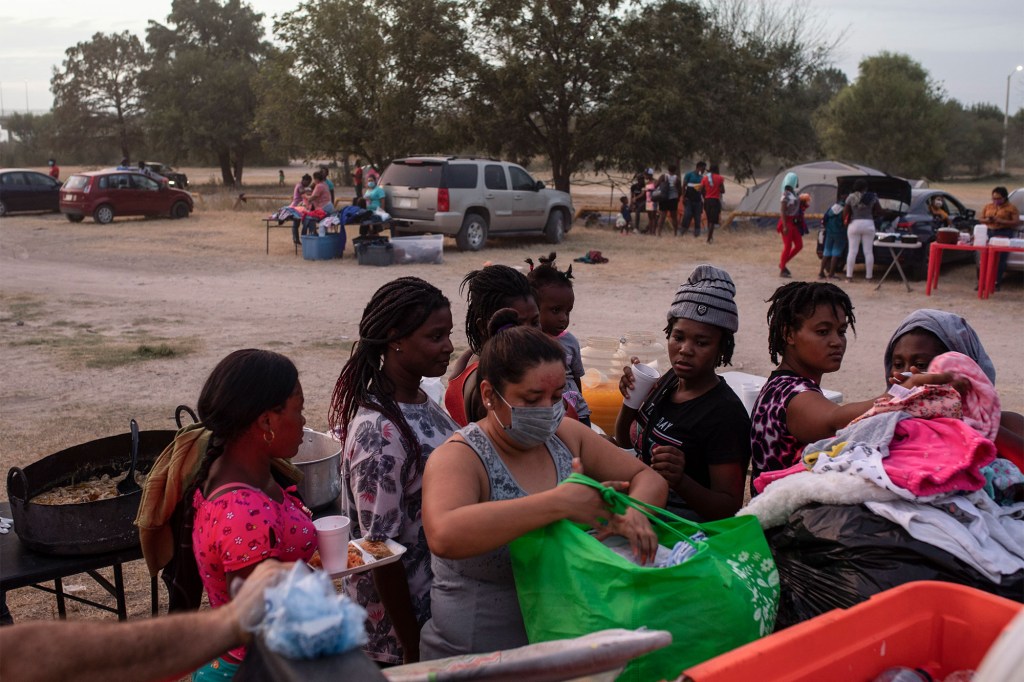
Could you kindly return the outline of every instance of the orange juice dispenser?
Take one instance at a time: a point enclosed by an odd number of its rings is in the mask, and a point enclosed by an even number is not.
[[[614,434],[615,423],[622,401],[622,396],[618,388],[618,384],[624,364],[617,357],[620,344],[619,339],[610,337],[591,337],[580,351],[585,372],[582,382],[583,395],[591,411],[591,421],[610,435]]]

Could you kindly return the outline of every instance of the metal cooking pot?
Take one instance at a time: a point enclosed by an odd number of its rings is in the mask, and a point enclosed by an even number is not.
[[[46,505],[30,502],[34,496],[51,489],[105,473],[115,475],[128,469],[130,463],[131,433],[125,433],[74,446],[43,458],[23,468],[11,467],[7,477],[7,491],[17,536],[29,549],[46,554],[67,555],[97,554],[131,547],[139,542],[138,529],[133,525],[141,498],[141,490],[108,499],[76,504]],[[153,462],[177,434],[172,430],[140,431],[137,467],[141,472],[148,472]]]
[[[328,434],[317,432],[307,428],[304,432],[303,441],[296,456],[290,461],[303,473],[303,480],[298,485],[298,490],[305,504],[311,509],[317,509],[331,504],[338,498],[341,488],[340,466],[341,444]]]

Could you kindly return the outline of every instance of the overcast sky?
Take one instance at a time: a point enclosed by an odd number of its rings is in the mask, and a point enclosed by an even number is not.
[[[1003,108],[1008,74],[1024,61],[1024,1],[1014,0],[806,0],[812,12],[839,45],[835,53],[835,64],[854,80],[860,59],[885,50],[907,54],[920,63],[945,88],[947,95],[967,104],[986,102]],[[97,32],[111,33],[129,30],[143,38],[148,19],[164,21],[170,10],[171,0],[132,2],[121,0],[1,0],[0,5],[0,98],[5,111],[48,110],[52,104],[49,82],[53,67],[61,65],[65,49],[89,38]],[[269,29],[270,17],[298,7],[298,0],[249,0],[254,9],[267,15],[265,22]],[[1011,78],[1010,105],[1011,113],[1024,105],[1024,72]]]

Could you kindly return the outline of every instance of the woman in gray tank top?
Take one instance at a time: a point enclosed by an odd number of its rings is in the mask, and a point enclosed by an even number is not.
[[[433,557],[432,616],[421,632],[421,656],[424,660],[518,647],[528,643],[516,593],[507,544],[525,533],[565,518],[627,537],[637,555],[651,561],[658,541],[646,518],[632,510],[621,516],[611,514],[595,490],[578,484],[557,485],[575,470],[628,491],[632,496],[660,507],[666,502],[667,490],[663,477],[574,420],[563,420],[564,354],[560,345],[535,327],[516,327],[517,312],[503,309],[490,321],[491,335],[482,352],[479,370],[481,394],[487,414],[483,419],[464,428],[434,451],[426,465],[423,488],[423,524]],[[601,518],[612,519],[607,526],[601,526]]]

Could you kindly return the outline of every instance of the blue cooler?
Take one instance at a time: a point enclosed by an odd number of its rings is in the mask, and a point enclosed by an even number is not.
[[[323,236],[311,235],[305,235],[301,236],[303,258],[307,260],[327,260],[342,257],[345,244],[343,235],[330,233]]]

